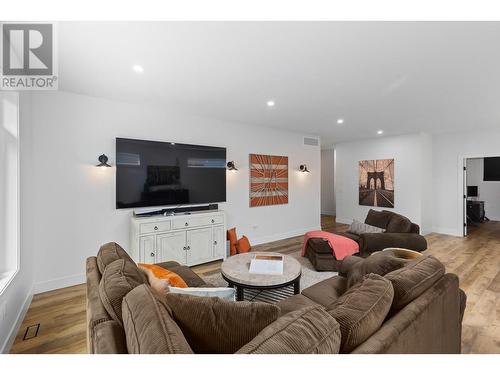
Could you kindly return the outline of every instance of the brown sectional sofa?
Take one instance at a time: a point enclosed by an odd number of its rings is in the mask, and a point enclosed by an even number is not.
[[[249,302],[231,302],[212,297],[197,297],[175,294],[160,297],[151,289],[126,252],[114,242],[103,246],[97,256],[87,258],[87,333],[89,353],[317,353],[460,353],[462,319],[465,306],[465,294],[459,288],[457,275],[445,274],[444,266],[432,256],[424,256],[399,262],[387,252],[379,252],[364,260],[359,257],[349,257],[342,262],[339,275],[318,283],[274,305]],[[168,261],[160,265],[177,273],[191,286],[206,286],[203,280],[187,267]],[[240,321],[253,322],[242,326]]]

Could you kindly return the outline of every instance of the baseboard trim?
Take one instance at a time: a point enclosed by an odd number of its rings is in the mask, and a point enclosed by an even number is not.
[[[67,287],[85,283],[86,281],[86,274],[79,274],[55,279],[39,282],[34,285],[34,293],[36,294]]]
[[[348,219],[344,218],[336,217],[335,222],[337,223],[351,225],[353,221],[353,219]]]
[[[289,238],[303,235],[307,232],[310,231],[321,230],[321,226],[316,226],[318,227],[314,227],[299,229],[292,231],[273,235],[256,238],[252,240],[252,244],[257,245],[268,243]]]
[[[32,288],[28,294],[19,312],[15,322],[7,336],[7,339],[4,344],[0,351],[0,353],[5,354],[9,354],[10,351],[15,341],[18,332],[24,320],[24,318],[28,310],[32,300],[34,293]]]
[[[334,216],[336,215],[336,211],[323,211],[322,210],[321,215],[325,215]]]
[[[454,236],[461,237],[463,236],[463,233],[459,233],[456,229],[440,227],[434,227],[432,231],[434,233],[435,233]]]

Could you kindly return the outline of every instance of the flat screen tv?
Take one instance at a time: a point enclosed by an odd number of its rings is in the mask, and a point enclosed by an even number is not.
[[[160,206],[177,206],[191,204],[204,204],[226,202],[226,148],[206,146],[120,138],[116,138],[116,208],[130,208]]]
[[[500,181],[500,157],[486,157],[488,158],[484,158],[483,179],[485,181]]]

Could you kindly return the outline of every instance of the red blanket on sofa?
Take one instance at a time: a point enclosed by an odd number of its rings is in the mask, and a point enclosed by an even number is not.
[[[320,238],[328,241],[329,244],[332,249],[333,254],[337,260],[341,260],[347,256],[352,255],[359,252],[359,246],[357,242],[349,238],[339,235],[323,231],[310,231],[305,234],[301,254],[301,256],[305,256],[307,241],[312,238]]]

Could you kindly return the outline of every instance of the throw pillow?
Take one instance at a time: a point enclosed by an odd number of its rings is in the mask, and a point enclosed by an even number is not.
[[[445,272],[444,265],[434,257],[430,255],[424,255],[411,261],[404,267],[391,272],[385,275],[385,278],[391,281],[394,288],[394,300],[391,308],[395,311],[399,310],[415,299],[423,293],[443,276]]]
[[[232,228],[228,230],[227,231],[227,240],[229,240],[230,244],[230,256],[237,254],[237,239],[236,228]]]
[[[134,264],[135,263],[126,251],[118,244],[114,242],[110,242],[105,244],[101,246],[96,256],[98,268],[102,276],[107,265],[119,259],[125,259]]]
[[[148,286],[144,284],[137,287],[127,294],[123,299],[122,305],[123,317],[123,324],[125,333],[128,352],[131,354],[193,354],[193,353],[182,332],[170,314],[169,310],[164,301],[157,298]]]
[[[262,330],[254,339],[237,351],[237,354],[337,354],[339,351],[341,339],[340,327],[338,323],[322,306],[316,305],[299,309],[283,316]]]
[[[397,214],[393,214],[387,226],[386,232],[389,233],[410,233],[411,231],[412,226],[412,222],[407,218],[401,215]]]
[[[370,209],[365,220],[365,223],[374,226],[384,229],[386,229],[387,226],[392,215],[392,212],[384,211],[378,211],[371,209]]]
[[[121,310],[123,297],[136,287],[147,282],[143,273],[136,265],[124,259],[119,259],[107,265],[99,285],[99,296],[108,314],[116,321],[122,325],[122,312]]]
[[[251,250],[251,246],[247,237],[245,236],[242,237],[242,238],[238,240],[236,248],[237,248],[237,252],[238,254],[245,253],[249,252]]]
[[[357,221],[358,220],[353,220],[352,224],[351,225],[348,230],[348,232],[360,235],[360,234],[367,233],[383,233],[384,229]]]
[[[165,299],[172,312],[172,316],[182,331],[193,351],[197,353],[228,354],[234,353],[244,345],[251,341],[260,331],[276,320],[279,316],[280,311],[278,307],[272,304],[257,302],[234,302],[215,297],[201,297],[169,293]]]
[[[231,301],[235,301],[235,288],[217,287],[212,288],[208,287],[189,287],[185,288],[169,287],[169,293],[187,294],[195,296],[208,297],[219,297],[223,299]]]
[[[350,288],[357,283],[362,281],[364,276],[371,273],[383,276],[388,273],[403,267],[409,262],[404,259],[396,257],[392,253],[382,252],[375,252],[368,257],[354,264],[347,272],[347,288]]]
[[[383,323],[391,307],[394,291],[391,282],[378,275],[370,274],[365,276],[362,282],[355,285],[329,306],[327,307],[327,311],[333,316],[340,325],[341,335],[341,344],[340,353],[349,353],[379,329]]]
[[[152,264],[145,264],[139,263],[138,267],[147,271],[148,279],[151,285],[152,278],[160,279],[168,281],[169,285],[181,288],[189,287],[186,283],[179,275],[160,266]]]

